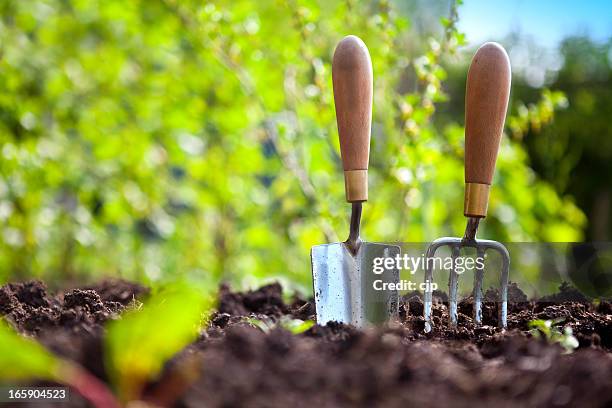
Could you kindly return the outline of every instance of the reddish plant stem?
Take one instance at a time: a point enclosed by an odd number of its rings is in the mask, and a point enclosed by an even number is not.
[[[120,408],[122,407],[107,385],[91,374],[82,368],[78,366],[70,364],[61,371],[63,375],[61,380],[73,388],[93,405],[97,408]]]

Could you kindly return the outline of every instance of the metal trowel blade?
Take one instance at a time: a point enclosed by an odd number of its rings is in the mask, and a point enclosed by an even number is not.
[[[380,324],[397,318],[399,296],[397,290],[375,290],[374,285],[375,281],[381,281],[375,285],[380,288],[382,282],[395,283],[399,282],[399,272],[397,268],[385,269],[381,274],[376,274],[373,267],[375,258],[394,258],[401,253],[399,246],[376,243],[362,242],[357,252],[354,256],[344,243],[336,243],[314,246],[311,251],[312,269],[317,323],[324,325],[332,321],[363,327],[372,324]]]

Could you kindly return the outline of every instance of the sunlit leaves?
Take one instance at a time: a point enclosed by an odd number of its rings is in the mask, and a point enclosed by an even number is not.
[[[369,47],[374,71],[374,98],[370,169],[370,200],[364,209],[363,237],[372,240],[425,240],[462,231],[463,147],[462,112],[445,118],[445,108],[463,103],[448,86],[461,81],[448,67],[462,61],[463,36],[455,27],[461,12],[455,6],[439,25],[437,17],[421,36],[408,20],[420,17],[404,8],[411,5],[385,1],[360,2],[301,0],[287,6],[274,0],[201,2],[165,0],[156,2],[11,0],[3,2],[0,41],[0,279],[13,272],[25,275],[121,273],[132,278],[155,280],[184,275],[212,281],[227,277],[243,284],[245,277],[267,278],[281,276],[310,291],[308,246],[346,237],[349,208],[345,201],[331,84],[331,57],[336,43],[347,34],[358,34]],[[564,102],[561,94],[546,91],[540,103],[516,107],[507,123],[514,140],[504,140],[485,233],[496,239],[542,239],[561,232],[559,239],[580,237],[581,213],[570,202],[543,187],[537,201],[530,192],[539,191],[540,182],[529,170],[523,148],[517,142],[526,129],[546,126]]]
[[[508,126],[511,131],[511,135],[515,138],[520,139],[531,129],[538,132],[545,126],[551,122],[554,118],[554,114],[556,110],[565,109],[568,107],[568,101],[565,95],[559,91],[552,91],[544,89],[540,99],[537,103],[527,106],[522,103],[518,104],[516,115],[513,115],[508,118]]]

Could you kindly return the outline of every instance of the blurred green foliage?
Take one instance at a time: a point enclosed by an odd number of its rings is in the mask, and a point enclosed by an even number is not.
[[[596,42],[584,36],[570,36],[563,41],[560,48],[561,66],[550,86],[564,93],[571,107],[559,113],[552,124],[541,129],[536,125],[524,130],[525,134],[524,142],[531,158],[532,166],[544,180],[548,180],[560,194],[570,194],[576,198],[576,202],[589,217],[589,224],[586,230],[586,239],[594,241],[610,241],[612,237],[612,128],[609,121],[612,116],[612,39],[605,42]],[[537,91],[520,82],[515,89],[520,96],[527,100],[536,98]]]
[[[389,1],[235,1],[2,0],[0,6],[0,277],[39,276],[84,279],[106,273],[155,281],[183,276],[215,282],[222,278],[246,285],[267,277],[284,277],[291,287],[310,288],[309,251],[313,244],[346,239],[350,207],[345,203],[331,85],[330,61],[335,44],[347,33],[359,35],[370,48],[375,78],[369,201],[364,209],[363,232],[366,239],[385,241],[423,241],[463,231],[463,114],[442,122],[433,116],[440,106],[463,103],[462,98],[450,100],[444,90],[448,67],[467,60],[456,49],[464,44],[463,35],[456,30],[457,8],[453,6],[434,35],[417,40],[411,34],[410,16],[402,17]],[[527,153],[517,137],[503,140],[488,218],[480,234],[501,240],[580,240],[585,219],[581,211],[529,168]],[[546,91],[528,117],[546,124],[565,103],[562,95]],[[508,122],[512,133],[523,132],[524,110],[514,108]]]

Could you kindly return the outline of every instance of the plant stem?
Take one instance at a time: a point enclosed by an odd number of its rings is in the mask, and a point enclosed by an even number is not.
[[[72,387],[96,408],[121,408],[121,405],[110,390],[107,385],[78,365],[70,363],[64,363],[60,369],[60,374],[58,380],[63,382]]]

